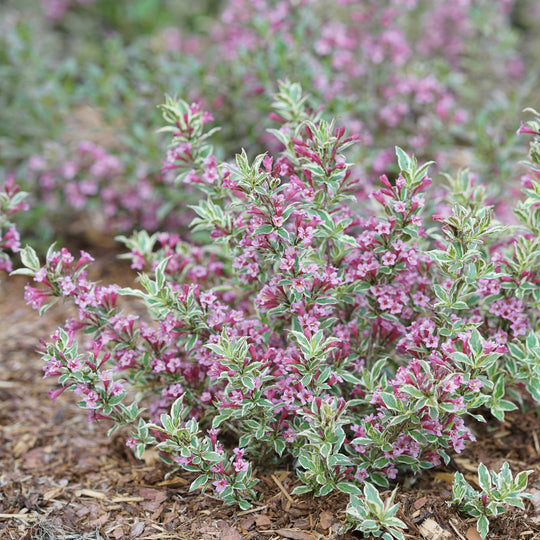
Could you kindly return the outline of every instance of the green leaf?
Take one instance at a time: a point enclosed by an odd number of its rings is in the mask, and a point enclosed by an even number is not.
[[[364,495],[367,501],[378,506],[383,507],[383,504],[378,491],[370,482],[366,482],[364,486]]]
[[[9,274],[10,276],[17,275],[21,275],[33,277],[35,275],[35,271],[28,268],[20,268],[13,271]]]
[[[274,229],[273,225],[265,224],[260,226],[254,231],[253,235],[270,234]]]
[[[27,246],[21,250],[20,253],[21,260],[24,266],[32,270],[36,271],[40,269],[40,263],[35,250],[31,246]]]
[[[240,509],[245,511],[250,509],[251,507],[252,509],[252,504],[245,500],[240,500],[239,502],[238,500],[238,504],[240,508]]]
[[[292,494],[296,495],[297,494],[301,494],[308,493],[312,491],[312,489],[310,486],[306,485],[300,485],[293,489]]]
[[[223,460],[223,455],[213,451],[209,451],[211,452],[205,452],[203,455],[204,459],[212,462],[217,463]]]
[[[381,392],[380,395],[384,403],[388,408],[388,409],[396,411],[399,410],[398,401],[394,395],[390,393],[386,392]]]
[[[412,161],[410,157],[409,157],[404,150],[397,146],[395,148],[395,152],[398,160],[398,164],[401,171],[412,172]]]
[[[489,472],[486,466],[482,463],[479,464],[478,471],[479,485],[484,492],[490,493],[491,489],[491,484]]]
[[[279,456],[281,457],[285,449],[286,445],[285,441],[281,438],[279,438],[274,441],[274,447]]]
[[[482,352],[483,347],[482,344],[482,340],[480,334],[476,328],[474,328],[471,333],[469,341],[469,346],[475,357],[479,356]]]
[[[204,474],[195,479],[190,486],[189,490],[190,492],[200,488],[206,484],[208,483],[209,479],[208,475]]]
[[[527,486],[528,476],[534,472],[532,470],[528,470],[526,471],[522,471],[517,474],[514,481],[514,486],[516,490],[520,491],[524,490]]]
[[[155,274],[157,289],[158,291],[162,289],[165,283],[165,271],[167,264],[169,260],[169,256],[168,258],[163,259],[156,268],[155,270]]]
[[[319,496],[325,496],[332,492],[334,488],[335,487],[331,484],[324,484],[319,490]]]
[[[342,492],[347,494],[356,495],[362,495],[362,490],[356,485],[352,483],[348,482],[339,482],[336,486],[337,489]]]
[[[477,529],[482,539],[485,539],[488,533],[489,529],[489,521],[487,517],[488,516],[482,515],[478,521],[477,524]]]
[[[325,458],[328,458],[332,450],[332,445],[329,443],[325,443],[323,444],[322,444],[319,450],[320,454]]]

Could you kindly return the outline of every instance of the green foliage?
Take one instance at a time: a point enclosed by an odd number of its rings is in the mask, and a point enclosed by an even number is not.
[[[396,494],[395,489],[390,496],[383,501],[377,489],[366,481],[363,491],[364,496],[360,497],[356,495],[352,495],[346,510],[347,518],[350,523],[349,527],[368,535],[386,540],[406,540],[402,530],[406,528],[405,522],[396,517],[399,508],[399,504],[393,502]]]
[[[489,518],[497,516],[505,512],[508,505],[524,509],[522,498],[530,497],[530,495],[522,492],[527,488],[527,478],[533,471],[523,471],[517,474],[514,479],[508,463],[504,462],[500,472],[489,471],[485,465],[481,463],[478,468],[478,484],[481,489],[480,493],[468,483],[460,472],[456,472],[452,488],[452,503],[465,514],[474,518],[478,518],[477,529],[483,539],[487,536],[489,529]]]

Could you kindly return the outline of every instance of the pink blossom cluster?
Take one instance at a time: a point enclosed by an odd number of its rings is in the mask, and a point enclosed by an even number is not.
[[[78,214],[91,211],[93,225],[99,233],[107,234],[130,231],[137,226],[153,231],[161,225],[172,227],[186,221],[181,215],[172,213],[160,220],[160,209],[164,204],[164,198],[160,190],[166,189],[162,175],[148,170],[148,166],[143,163],[137,164],[135,168],[126,166],[119,156],[90,141],[80,141],[74,151],[66,157],[48,157],[44,155],[34,155],[28,160],[27,169],[30,174],[35,175],[39,189],[39,197],[47,206],[49,212],[65,213],[66,204]]]
[[[472,61],[481,64],[482,76],[501,88],[509,78],[522,79],[525,74],[524,62],[518,50],[506,46],[503,36],[511,35],[512,0],[476,3],[466,0],[455,3],[447,0],[403,2],[392,1],[342,2],[330,9],[324,2],[318,0],[295,2],[284,0],[229,0],[211,34],[221,52],[215,56],[217,73],[223,68],[230,73],[229,65],[238,66],[244,95],[241,106],[258,101],[258,96],[275,92],[275,80],[293,78],[309,89],[317,103],[325,103],[330,112],[339,113],[341,123],[360,135],[365,144],[363,152],[364,162],[377,176],[393,167],[393,145],[397,143],[422,156],[437,157],[438,165],[447,167],[455,157],[456,137],[464,136],[475,146],[473,121],[480,104],[474,105],[463,91],[464,85],[458,81],[469,80]],[[481,24],[489,25],[498,36],[488,46],[493,55],[478,57],[478,45],[486,36]],[[261,59],[260,71],[252,58]],[[241,64],[249,65],[250,69],[241,69]],[[223,101],[231,106],[227,95]]]
[[[12,262],[8,252],[17,253],[20,249],[21,245],[19,232],[12,220],[15,213],[29,209],[28,205],[24,200],[26,193],[22,192],[16,183],[14,174],[8,174],[5,183],[1,186],[0,195],[0,270],[4,270],[10,272],[12,269]]]
[[[95,2],[95,0],[41,0],[42,8],[47,18],[53,22],[57,22],[61,21],[69,10],[78,5],[82,6],[91,4]]]

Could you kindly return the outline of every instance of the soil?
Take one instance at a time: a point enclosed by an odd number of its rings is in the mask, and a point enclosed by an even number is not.
[[[290,495],[298,481],[290,470],[257,471],[262,500],[247,512],[226,506],[210,496],[188,490],[193,478],[188,474],[167,475],[168,470],[151,451],[139,462],[125,447],[120,436],[109,440],[106,435],[109,426],[104,423],[88,424],[86,413],[76,407],[74,399],[64,393],[54,404],[49,397],[50,381],[42,379],[42,363],[36,351],[40,338],[48,336],[63,319],[61,305],[42,318],[25,305],[23,297],[25,278],[3,276],[0,286],[0,539],[77,539],[100,540],[134,539],[233,540],[245,539],[348,540],[363,537],[358,533],[339,535],[348,497],[338,494],[320,498]],[[408,540],[478,540],[474,520],[461,516],[449,504],[453,474],[459,470],[474,486],[478,462],[496,470],[507,460],[514,472],[527,469],[534,471],[528,482],[532,499],[525,502],[525,511],[514,509],[491,521],[488,539],[523,540],[540,539],[540,410],[529,407],[509,415],[503,424],[493,421],[475,426],[477,438],[462,454],[455,455],[449,465],[425,472],[422,476],[401,478],[397,499],[401,504],[399,516],[408,526],[405,536]],[[106,283],[130,280],[130,273],[116,261],[112,252],[99,257],[95,270]]]

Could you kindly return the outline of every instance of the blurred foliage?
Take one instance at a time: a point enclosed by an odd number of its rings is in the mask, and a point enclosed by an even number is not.
[[[102,146],[121,160],[124,172],[113,182],[136,185],[138,170],[147,170],[151,178],[158,179],[166,144],[155,132],[162,122],[157,106],[167,93],[192,101],[201,98],[223,128],[215,140],[218,158],[230,157],[243,146],[251,155],[266,147],[265,130],[270,124],[266,118],[278,78],[300,78],[307,90],[314,76],[310,45],[304,41],[302,25],[315,15],[308,7],[292,43],[273,33],[266,20],[253,19],[254,29],[271,44],[242,55],[240,61],[225,62],[227,44],[216,40],[216,28],[226,23],[219,21],[227,0],[200,0],[196,2],[169,0],[0,0],[0,176],[11,170],[28,193],[32,211],[23,216],[25,235],[36,237],[44,245],[74,219],[63,202],[54,205],[44,199],[36,176],[27,166],[32,157],[42,156],[59,166],[73,155],[78,142],[85,139]],[[507,174],[515,149],[514,131],[507,128],[516,124],[516,112],[524,105],[540,106],[534,102],[538,72],[531,71],[528,86],[506,82],[513,92],[492,88],[482,70],[497,63],[488,47],[480,58],[471,56],[469,73],[475,73],[474,80],[447,74],[450,88],[459,88],[466,102],[480,104],[468,129],[449,134],[456,139],[456,166],[487,164],[499,177]],[[530,16],[536,7],[534,0],[519,0],[512,14],[512,31],[508,33],[508,49],[523,49],[528,66],[539,65],[537,16]],[[370,104],[354,98],[351,102],[322,101],[330,113],[363,119],[370,116]],[[190,196],[179,189],[159,195],[176,204]],[[488,38],[491,30],[480,21],[475,22]],[[86,212],[95,212],[100,203],[96,199]],[[439,72],[445,67],[434,63],[433,68]]]

